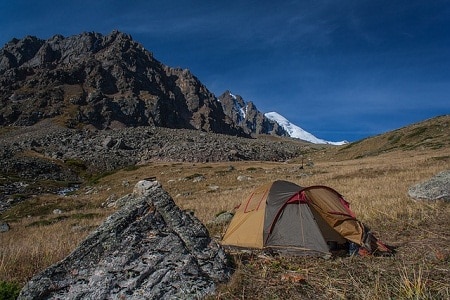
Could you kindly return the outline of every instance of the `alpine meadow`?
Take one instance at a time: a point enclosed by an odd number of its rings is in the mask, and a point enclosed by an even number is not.
[[[443,116],[355,143],[337,147],[312,147],[300,157],[281,162],[250,161],[204,163],[172,162],[150,162],[131,168],[123,168],[81,186],[78,190],[66,195],[40,194],[1,213],[1,220],[11,225],[11,230],[0,235],[1,241],[0,280],[22,284],[34,274],[68,255],[83,239],[92,230],[114,211],[114,207],[107,208],[106,203],[130,192],[137,181],[143,178],[155,177],[175,200],[182,209],[193,212],[208,228],[213,237],[220,240],[226,226],[216,226],[213,221],[218,214],[233,210],[256,186],[279,178],[303,185],[328,185],[342,193],[359,219],[369,226],[383,242],[396,248],[396,254],[391,257],[376,257],[340,256],[327,260],[320,258],[270,256],[261,252],[229,252],[234,271],[230,281],[220,286],[212,299],[260,298],[265,299],[297,298],[306,299],[390,299],[444,299],[450,297],[449,274],[449,203],[444,201],[415,201],[406,194],[409,187],[449,168],[450,161],[449,116]],[[57,215],[52,213],[57,208],[63,212]]]

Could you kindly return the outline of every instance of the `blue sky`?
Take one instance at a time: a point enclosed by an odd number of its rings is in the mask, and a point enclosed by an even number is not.
[[[58,33],[68,37],[88,30],[107,34],[116,29],[129,34],[153,53],[156,59],[169,66],[190,69],[217,97],[227,89],[256,104],[262,112],[277,111],[292,122],[320,138],[333,141],[344,140],[354,141],[391,130],[432,117],[450,113],[450,1],[401,0],[395,1],[357,0],[353,1],[317,0],[301,1],[189,0],[166,1],[138,0],[119,1],[109,0],[49,1],[1,0],[0,5],[0,47],[11,39],[32,35],[46,39]]]

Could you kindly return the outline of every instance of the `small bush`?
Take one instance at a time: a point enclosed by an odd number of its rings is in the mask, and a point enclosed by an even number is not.
[[[401,139],[401,135],[394,135],[396,134],[392,135],[388,137],[388,141],[392,144],[397,144]]]
[[[117,171],[107,171],[105,172],[96,174],[91,176],[88,180],[88,184],[92,185],[97,184],[99,183],[100,179],[101,179],[110,175],[114,174]]]
[[[101,215],[97,213],[76,213],[71,216],[72,219],[80,220],[85,219],[92,219],[99,218]]]
[[[125,166],[124,171],[128,171],[128,172],[137,170],[141,167],[136,165],[135,165],[131,165],[126,167]]]
[[[198,173],[195,173],[191,175],[185,177],[186,180],[191,180],[198,177],[203,177],[203,175]]]
[[[14,300],[18,297],[21,288],[19,284],[12,282],[10,282],[0,281],[0,299],[5,300]]]
[[[27,227],[47,226],[51,225],[60,221],[64,220],[68,218],[68,216],[57,216],[59,217],[49,219],[39,220],[31,223],[26,226]]]
[[[13,194],[12,197],[14,200],[19,201],[24,199],[28,196],[27,195],[23,194]]]
[[[409,134],[408,134],[407,138],[410,138],[418,136],[422,134],[427,131],[427,129],[428,127],[423,126],[425,127],[420,127],[416,128]]]
[[[81,160],[77,159],[69,159],[65,161],[66,165],[80,171],[84,171],[87,170],[87,167],[85,162]]]

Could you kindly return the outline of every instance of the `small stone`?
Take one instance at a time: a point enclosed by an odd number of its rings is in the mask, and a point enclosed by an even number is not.
[[[237,178],[238,181],[247,181],[251,180],[251,177],[244,175],[239,175]]]
[[[152,188],[156,188],[160,187],[160,185],[158,181],[156,181],[140,180],[135,186],[133,190],[133,194],[137,196],[147,196],[149,192],[150,192]]]
[[[4,222],[3,222],[1,223],[0,224],[0,232],[6,232],[10,230],[10,228],[9,224],[8,224]]]
[[[104,148],[112,148],[116,143],[116,141],[111,137],[109,136],[105,138],[102,144]]]
[[[229,223],[233,217],[234,216],[232,213],[228,212],[224,212],[219,214],[218,214],[214,220],[211,223],[215,225],[225,225]]]
[[[205,181],[205,177],[203,176],[198,176],[194,178],[193,181],[194,183],[203,181],[204,179]]]

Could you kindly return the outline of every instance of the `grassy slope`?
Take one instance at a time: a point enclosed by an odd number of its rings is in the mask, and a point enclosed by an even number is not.
[[[334,160],[339,160],[355,158],[360,158],[370,156],[375,156],[384,153],[401,150],[406,151],[430,149],[443,150],[450,146],[450,115],[445,115],[430,119],[389,132],[355,142],[328,152],[328,159],[332,156]]]
[[[305,186],[315,184],[329,185],[342,193],[351,204],[358,218],[370,226],[385,243],[398,247],[396,256],[391,258],[340,257],[329,260],[313,258],[287,258],[260,256],[256,254],[232,254],[236,270],[230,282],[219,287],[217,299],[279,299],[283,298],[310,299],[386,299],[390,298],[431,299],[450,298],[450,250],[448,246],[450,237],[450,204],[439,202],[424,203],[412,201],[407,195],[407,189],[412,185],[425,180],[440,171],[450,169],[450,148],[448,128],[449,116],[418,124],[343,147],[320,150],[309,156],[314,162],[314,166],[301,169],[301,158],[285,163],[261,162],[243,162],[206,164],[156,163],[121,171],[101,179],[95,186],[84,187],[74,195],[68,196],[41,195],[34,198],[32,203],[18,205],[2,215],[1,219],[9,222],[12,228],[9,232],[0,234],[0,280],[24,282],[36,272],[66,256],[84,237],[108,215],[113,212],[113,208],[100,208],[108,198],[117,198],[132,191],[134,185],[139,179],[155,176],[183,209],[193,210],[196,216],[206,224],[222,211],[231,210],[255,187],[270,180],[283,179]],[[55,215],[50,212],[55,208],[62,208],[63,215]],[[237,181],[239,175],[246,175],[249,180]],[[215,228],[213,234],[219,239],[221,232]],[[204,179],[194,182],[201,174]]]

